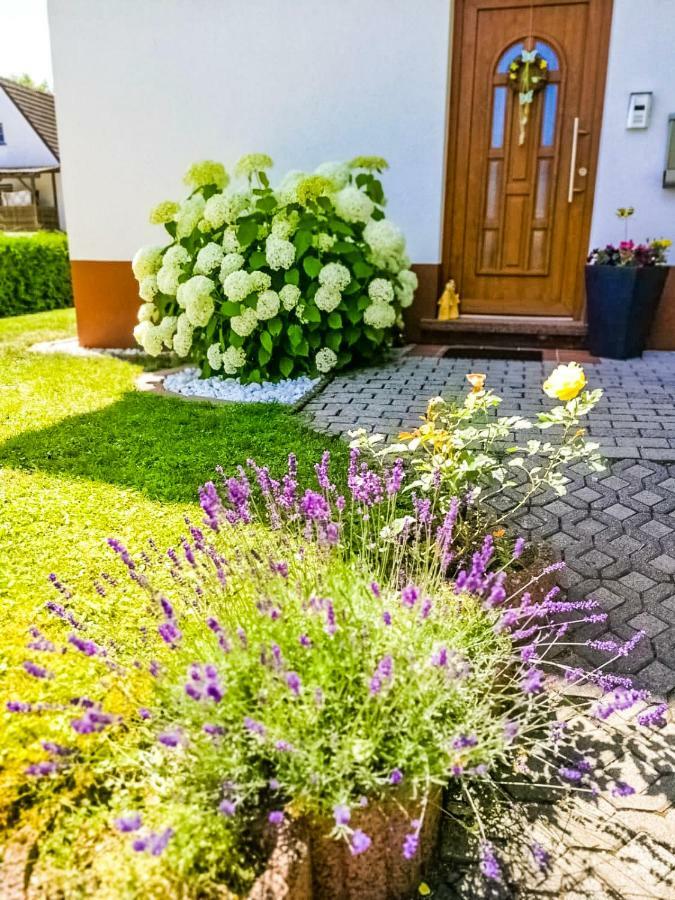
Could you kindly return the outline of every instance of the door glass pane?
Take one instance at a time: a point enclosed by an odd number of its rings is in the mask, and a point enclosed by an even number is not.
[[[521,41],[510,46],[500,58],[497,68],[497,72],[504,75],[507,71],[510,64],[515,58],[521,54],[524,49],[524,43]]]
[[[551,47],[546,43],[542,41],[537,41],[535,45],[535,50],[546,60],[549,71],[556,71],[559,67],[557,55]]]
[[[486,212],[485,216],[487,222],[493,222],[498,218],[499,206],[499,196],[501,165],[501,160],[491,160],[488,165],[488,176],[486,202]]]
[[[504,139],[504,130],[506,103],[506,94],[507,88],[502,86],[494,87],[491,141],[491,147],[494,149],[499,149],[503,147]]]
[[[544,90],[542,121],[541,144],[544,147],[549,147],[553,145],[555,137],[555,131],[557,108],[558,88],[558,84],[548,84]]]

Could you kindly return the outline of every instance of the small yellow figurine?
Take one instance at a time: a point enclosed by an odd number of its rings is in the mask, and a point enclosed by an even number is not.
[[[454,280],[448,281],[442,294],[438,302],[438,321],[444,321],[459,318],[459,312],[460,298],[457,292]]]

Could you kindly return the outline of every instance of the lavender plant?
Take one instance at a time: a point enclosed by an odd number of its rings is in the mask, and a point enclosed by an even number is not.
[[[301,488],[293,456],[281,479],[253,462],[199,491],[204,523],[191,525],[181,545],[163,554],[153,545],[136,557],[117,541],[109,542],[127,577],[118,583],[110,574],[96,586],[100,603],[119,590],[140,627],[117,636],[100,628],[93,613],[83,619],[66,587],[51,578],[61,597],[47,604],[53,623],[31,633],[24,671],[25,690],[7,703],[8,713],[35,718],[41,735],[35,758],[25,773],[24,800],[51,810],[50,833],[43,836],[37,874],[62,888],[72,879],[107,883],[133,897],[180,889],[184,896],[210,896],[224,884],[241,891],[261,864],[260,828],[277,827],[289,817],[303,817],[348,843],[353,854],[368,853],[372,836],[359,827],[360,807],[394,798],[410,811],[410,827],[400,853],[414,859],[427,807],[442,786],[472,809],[484,877],[499,880],[504,871],[480,810],[481,793],[517,776],[578,790],[631,792],[630,785],[608,783],[594,760],[579,750],[558,715],[572,685],[592,688],[579,707],[602,720],[648,702],[648,695],[605,670],[613,659],[627,655],[643,634],[623,644],[587,641],[608,660],[593,672],[566,665],[552,651],[565,644],[573,625],[603,621],[597,600],[564,601],[555,587],[542,592],[541,581],[560,565],[509,588],[507,565],[497,563],[491,534],[468,556],[456,557],[453,536],[462,503],[454,499],[443,512],[437,495],[416,501],[400,530],[396,501],[406,486],[401,460],[375,469],[354,448],[343,495],[331,477],[328,453],[316,466],[317,485]],[[94,854],[74,872],[63,860],[64,835],[96,827],[108,854]],[[50,691],[67,676],[73,696],[68,705],[53,702]],[[663,724],[664,708],[658,706],[641,713],[645,728]],[[513,546],[510,563],[524,551],[521,538]]]

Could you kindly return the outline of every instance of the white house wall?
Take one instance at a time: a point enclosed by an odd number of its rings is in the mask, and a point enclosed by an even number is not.
[[[667,119],[669,114],[675,114],[675,0],[614,0],[605,103],[592,227],[591,246],[623,240],[623,226],[614,213],[618,207],[635,206],[636,212],[630,224],[630,235],[638,240],[663,236],[675,239],[675,188],[663,189],[662,180],[666,150]],[[626,130],[626,124],[630,92],[653,92],[653,105],[650,126],[645,130]]]
[[[3,127],[5,144],[0,145],[0,168],[44,166],[58,165],[58,161],[2,88],[0,86],[0,121]]]
[[[116,0],[113,4],[86,0],[49,0],[57,109],[71,250],[74,260],[129,260],[139,244],[161,239],[161,233],[147,225],[147,212],[158,200],[182,196],[181,175],[192,160],[215,158],[231,165],[244,151],[267,151],[276,159],[275,178],[292,168],[313,169],[319,162],[364,153],[383,154],[392,164],[385,183],[390,200],[389,215],[404,228],[415,263],[436,263],[440,261],[452,0],[248,0],[243,4],[224,0]],[[613,210],[626,204],[637,207],[633,230],[635,238],[675,234],[675,190],[662,189],[667,114],[675,111],[675,0],[615,0],[591,244],[622,237]],[[654,92],[652,122],[647,131],[625,130],[629,92],[649,90]]]
[[[158,200],[182,196],[181,176],[191,161],[210,157],[231,165],[244,152],[263,151],[274,157],[276,178],[289,169],[312,169],[322,161],[347,158],[360,153],[384,155],[392,165],[385,184],[390,200],[389,215],[405,229],[414,262],[439,261],[445,143],[450,5],[449,0],[314,0],[225,2],[221,0],[115,0],[114,4],[84,0],[49,0],[56,102],[71,253],[76,260],[128,260],[140,243],[161,239],[160,231],[146,224],[148,211]]]

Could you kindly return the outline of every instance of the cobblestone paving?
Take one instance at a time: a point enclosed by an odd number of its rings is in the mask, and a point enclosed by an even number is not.
[[[576,715],[573,725],[585,731],[589,751],[613,776],[637,788],[629,797],[570,798],[567,803],[554,802],[550,796],[529,797],[502,812],[513,834],[537,838],[556,853],[552,869],[545,878],[526,866],[518,870],[520,887],[508,886],[493,896],[592,898],[675,900],[675,510],[675,353],[646,353],[643,359],[624,362],[605,361],[585,367],[591,387],[602,387],[606,394],[591,417],[590,432],[609,462],[606,472],[571,471],[565,497],[541,496],[517,517],[519,532],[548,542],[567,563],[562,583],[572,597],[595,595],[609,614],[608,622],[576,631],[577,652],[591,663],[599,661],[583,642],[591,638],[625,639],[642,629],[647,634],[633,655],[612,668],[634,674],[639,685],[670,701],[669,725],[659,733],[645,733],[615,715],[608,724]],[[402,355],[387,365],[338,376],[304,408],[317,429],[343,435],[356,426],[391,435],[416,424],[430,396],[462,397],[466,390],[465,372],[486,372],[489,386],[505,399],[501,411],[532,416],[548,404],[540,385],[555,363],[466,359],[451,360]],[[458,838],[457,827],[445,828],[436,868],[429,879],[435,899],[485,897],[467,862],[471,854]]]

